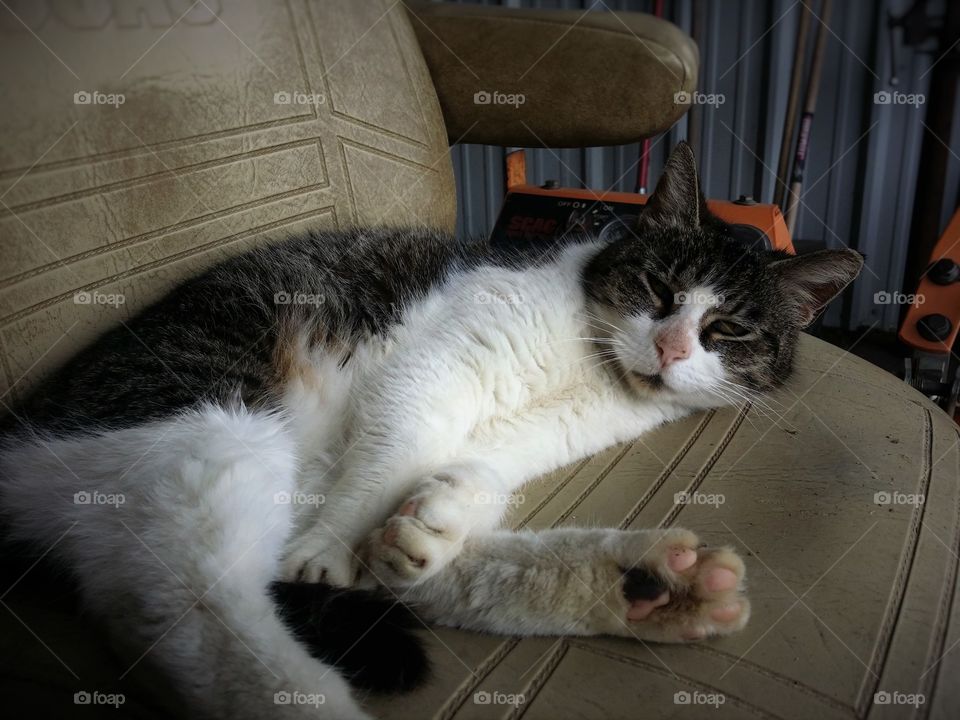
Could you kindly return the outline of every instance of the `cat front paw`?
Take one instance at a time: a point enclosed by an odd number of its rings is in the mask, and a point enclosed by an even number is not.
[[[475,515],[484,511],[485,495],[477,491],[472,484],[452,475],[439,474],[425,480],[414,493],[383,526],[372,533],[368,543],[368,562],[371,572],[379,582],[389,586],[409,584],[430,576],[439,570],[460,552]]]
[[[744,592],[745,566],[742,560],[732,549],[725,547],[713,548],[701,546],[696,535],[683,529],[669,529],[651,548],[648,542],[639,543],[631,563],[621,565],[622,579],[618,589],[619,596],[613,604],[622,621],[616,633],[663,642],[692,642],[715,636],[727,635],[740,630],[746,625],[750,615],[750,604]],[[624,559],[631,560],[629,551]]]
[[[332,536],[325,533],[308,533],[292,544],[281,566],[281,579],[290,582],[317,583],[321,582],[340,587],[349,587],[355,583],[359,572],[359,563],[357,557],[349,546]]]

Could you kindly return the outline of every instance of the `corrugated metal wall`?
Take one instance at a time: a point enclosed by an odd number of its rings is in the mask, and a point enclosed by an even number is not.
[[[854,247],[867,255],[867,268],[843,303],[834,303],[825,319],[827,326],[896,330],[899,307],[874,302],[875,292],[901,290],[924,120],[924,106],[875,104],[874,93],[892,89],[887,19],[889,11],[900,14],[909,0],[836,0],[829,23],[830,35],[807,164],[806,180],[795,238],[805,247]],[[707,196],[720,199],[749,195],[763,202],[772,202],[795,42],[802,4],[801,0],[665,0],[666,17],[697,38],[701,54],[700,91],[725,95],[724,104],[695,107],[665,135],[657,138],[651,156],[651,183],[655,182],[669,149],[679,139],[687,138],[693,112],[699,115],[699,133],[693,139]],[[639,145],[623,147],[528,151],[528,181],[536,183],[555,178],[564,186],[632,191],[636,180]],[[464,144],[454,149],[462,233],[488,233],[495,219],[503,193],[503,148]],[[898,52],[899,92],[927,94],[931,67],[937,59],[928,46],[923,53],[907,46]],[[574,9],[652,11],[653,1],[632,0],[508,0],[504,5]],[[952,212],[960,178],[960,146],[952,149],[947,201],[942,211],[942,227]],[[819,16],[820,0],[803,0]],[[812,36],[820,22],[815,18],[810,29]]]

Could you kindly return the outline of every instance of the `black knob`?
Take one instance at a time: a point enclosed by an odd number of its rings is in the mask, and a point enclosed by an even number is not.
[[[733,203],[739,205],[751,206],[757,204],[755,200],[749,195],[740,195],[738,199]]]
[[[960,266],[950,258],[943,258],[934,263],[928,271],[927,275],[931,281],[938,285],[948,285],[960,280]]]
[[[545,181],[541,187],[544,189],[555,189],[559,187],[558,180],[550,179]]]
[[[932,314],[922,317],[917,323],[917,329],[920,335],[925,339],[932,341],[942,341],[948,338],[952,330],[952,324],[949,318],[941,314]]]

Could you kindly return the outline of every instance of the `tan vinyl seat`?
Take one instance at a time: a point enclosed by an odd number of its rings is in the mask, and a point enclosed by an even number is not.
[[[673,94],[694,89],[698,54],[691,40],[670,24],[645,15],[505,10],[480,6],[405,5],[387,0],[85,3],[44,1],[0,7],[3,107],[0,113],[0,393],[6,406],[105,328],[115,326],[185,276],[273,236],[305,227],[421,223],[452,229],[457,209],[447,142],[566,146],[615,144],[661,132],[683,113]],[[803,341],[795,379],[771,400],[772,412],[755,406],[697,416],[596,456],[526,490],[513,518],[517,526],[540,528],[568,524],[644,527],[677,522],[743,551],[755,614],[742,635],[685,648],[609,639],[515,639],[441,629],[423,632],[433,651],[435,675],[429,686],[409,696],[370,699],[380,717],[669,718],[895,718],[909,709],[882,701],[921,692],[920,717],[957,717],[960,701],[960,597],[955,593],[960,532],[957,429],[943,413],[896,379],[815,339]],[[73,705],[75,691],[113,688],[123,671],[89,620],[32,593],[29,573],[0,589],[0,659],[4,707],[20,715],[62,717],[98,709]],[[131,688],[124,709],[102,708],[102,716],[163,717]],[[520,108],[476,104],[472,97],[483,90],[526,95]],[[675,494],[695,490],[715,504],[676,504]],[[898,494],[896,503],[876,504],[875,493]],[[132,675],[151,682],[148,659]]]

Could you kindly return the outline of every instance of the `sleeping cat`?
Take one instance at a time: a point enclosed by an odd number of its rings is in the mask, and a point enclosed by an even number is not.
[[[508,634],[611,634],[667,642],[691,641],[740,630],[749,618],[742,561],[728,548],[704,548],[689,530],[562,529],[517,533],[497,529],[513,493],[533,478],[692,412],[757,396],[788,378],[798,332],[857,275],[863,260],[853,251],[825,251],[800,257],[746,250],[704,206],[690,147],[682,143],[674,152],[634,231],[609,243],[586,238],[535,257],[497,254],[485,242],[463,242],[428,230],[360,230],[312,233],[233,258],[185,284],[81,353],[13,413],[15,425],[0,453],[0,501],[9,539],[30,544],[69,567],[85,604],[105,625],[131,668],[146,661],[170,677],[192,717],[366,717],[334,663],[357,685],[409,686],[421,673],[423,656],[391,602],[399,596],[428,621]],[[286,692],[324,701],[297,703]],[[403,647],[419,665],[396,656]]]

